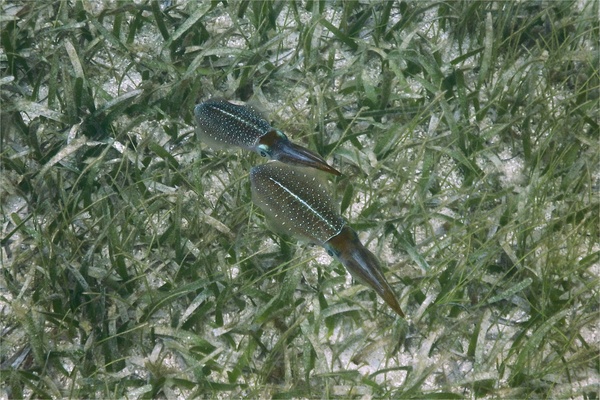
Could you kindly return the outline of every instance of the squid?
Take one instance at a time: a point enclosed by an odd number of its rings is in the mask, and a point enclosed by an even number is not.
[[[279,162],[271,162],[251,168],[250,175],[252,197],[253,201],[264,213],[269,223],[280,231],[321,246],[333,257],[342,263],[355,278],[373,289],[400,317],[405,316],[392,289],[384,276],[376,256],[361,243],[356,232],[349,226],[338,212],[324,184],[317,175],[308,170],[304,170],[288,166]]]
[[[196,105],[194,112],[197,125],[196,130],[201,140],[214,148],[240,147],[246,150],[256,152],[261,156],[269,159],[296,166],[314,168],[335,175],[342,175],[339,171],[327,164],[325,160],[309,150],[291,142],[283,132],[274,128],[259,114],[250,107],[234,104],[222,99],[212,99]]]

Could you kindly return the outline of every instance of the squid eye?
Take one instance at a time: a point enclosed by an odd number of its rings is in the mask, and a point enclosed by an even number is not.
[[[328,255],[332,257],[334,257],[334,255],[333,251],[328,249],[327,252]]]
[[[260,155],[260,156],[264,158],[269,156],[270,151],[269,146],[262,144],[257,146],[258,150],[258,152]]]

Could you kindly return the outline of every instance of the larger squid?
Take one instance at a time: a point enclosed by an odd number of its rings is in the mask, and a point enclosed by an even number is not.
[[[400,316],[405,317],[394,293],[382,272],[378,260],[360,241],[355,231],[348,225],[337,211],[325,186],[315,174],[307,170],[296,169],[275,161],[252,168],[250,174],[253,202],[262,209],[268,221],[281,231],[324,247],[330,255],[340,261],[355,278],[374,289],[379,296]]]

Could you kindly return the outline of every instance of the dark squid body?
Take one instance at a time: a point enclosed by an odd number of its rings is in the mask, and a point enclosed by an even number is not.
[[[269,163],[252,168],[250,174],[253,202],[262,209],[269,221],[282,231],[320,245],[326,249],[328,253],[341,262],[354,277],[374,289],[381,298],[400,316],[405,317],[396,297],[381,270],[378,260],[360,241],[355,231],[345,223],[344,219],[339,215],[325,186],[316,175],[278,163]]]
[[[197,131],[201,139],[212,147],[221,148],[234,146],[253,151],[266,158],[297,166],[315,168],[336,175],[340,175],[339,171],[328,165],[324,159],[303,147],[292,143],[284,133],[274,128],[259,114],[250,107],[238,105],[219,99],[212,99],[196,105],[194,112],[197,125]]]

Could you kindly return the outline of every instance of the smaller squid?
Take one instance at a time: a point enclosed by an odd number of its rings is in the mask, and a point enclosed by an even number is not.
[[[315,174],[276,162],[273,162],[251,168],[250,176],[253,202],[263,210],[268,221],[281,231],[324,247],[328,253],[342,263],[355,278],[374,289],[379,296],[400,316],[405,317],[394,293],[382,272],[378,260],[360,241],[356,232],[346,224],[334,205],[331,196]]]
[[[266,120],[250,107],[237,105],[221,99],[212,99],[196,105],[194,112],[197,125],[197,131],[201,139],[214,148],[225,148],[231,146],[236,146],[247,150],[253,151],[266,158],[297,166],[315,168],[336,175],[342,175],[339,171],[327,164],[325,160],[304,147],[292,143],[284,133],[272,127]]]

